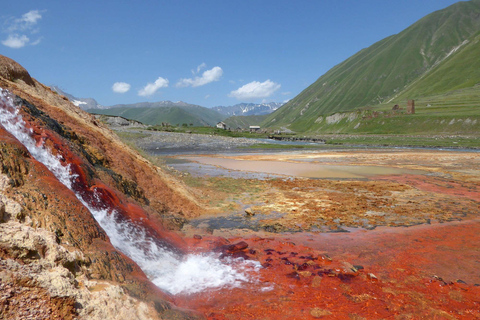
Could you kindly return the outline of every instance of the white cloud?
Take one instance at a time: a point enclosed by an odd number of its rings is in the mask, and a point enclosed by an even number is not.
[[[125,93],[129,91],[131,87],[131,85],[127,83],[123,82],[117,82],[113,84],[112,89],[114,92],[119,93]]]
[[[244,85],[236,90],[232,91],[228,96],[236,98],[239,100],[248,100],[264,98],[270,97],[274,92],[280,89],[281,85],[276,83],[269,80],[265,80],[267,81],[261,83],[257,81],[254,81]]]
[[[11,33],[6,40],[2,41],[2,44],[8,47],[16,49],[24,47],[30,40],[27,36],[23,35],[22,36],[16,35],[12,35]]]
[[[170,80],[160,77],[153,83],[148,83],[143,89],[139,90],[138,95],[141,96],[148,96],[152,95],[159,89],[164,87],[168,87],[169,81]]]
[[[41,42],[42,38],[43,37],[39,38],[33,42],[30,43],[30,45],[34,46],[39,44]]]
[[[42,17],[42,16],[38,10],[32,10],[27,13],[23,14],[21,19],[19,19],[19,23],[24,23],[27,25],[33,25],[37,23]]]
[[[203,72],[201,77],[198,76],[194,78],[184,78],[179,80],[176,85],[178,87],[186,87],[190,86],[195,87],[202,86],[212,82],[220,80],[220,79],[223,74],[223,70],[219,67],[217,66],[209,70],[207,70]],[[201,69],[198,69],[204,65],[204,63],[197,68],[198,72]]]
[[[191,70],[192,74],[194,75],[199,73],[202,69],[206,68],[206,63],[203,63],[198,66],[197,67],[196,72],[195,70]]]
[[[32,10],[24,14],[23,14],[21,18],[15,18],[11,17],[5,21],[4,25],[6,25],[3,32],[8,34],[7,39],[0,42],[5,46],[16,49],[24,47],[28,44],[32,45],[36,45],[40,43],[42,38],[40,37],[31,43],[29,37],[40,32],[37,26],[38,22],[42,17],[40,10]]]

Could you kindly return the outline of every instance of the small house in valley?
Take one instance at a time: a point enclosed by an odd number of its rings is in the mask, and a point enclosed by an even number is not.
[[[249,126],[250,133],[251,132],[256,132],[260,131],[261,127],[260,129],[260,126]]]
[[[224,122],[220,122],[216,124],[216,128],[223,129],[223,130],[227,130],[227,126]]]

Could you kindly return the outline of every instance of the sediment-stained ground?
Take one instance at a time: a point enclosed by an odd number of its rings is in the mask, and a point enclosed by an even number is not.
[[[256,170],[255,161],[273,161],[283,164],[286,173],[290,164],[317,163],[323,166],[335,165],[364,167],[377,166],[401,170],[396,174],[366,174],[359,178],[317,179],[287,176],[273,179],[240,181],[226,177],[203,178],[203,184],[187,175],[183,177],[211,209],[182,229],[187,236],[197,235],[197,242],[202,243],[220,235],[234,241],[246,241],[249,246],[237,255],[260,261],[264,267],[260,272],[258,283],[239,289],[225,289],[177,299],[180,305],[200,310],[212,319],[480,319],[480,171],[480,152],[426,150],[352,150],[345,151],[216,156],[208,155],[205,159],[215,157],[218,165],[238,161],[236,169]],[[229,182],[236,187],[230,190],[224,186]],[[280,165],[277,174],[282,174]],[[197,155],[196,161],[203,162]]]
[[[426,223],[445,222],[477,217],[479,213],[480,189],[479,185],[480,173],[476,168],[480,166],[480,153],[472,152],[411,150],[407,151],[383,150],[363,151],[346,151],[298,153],[285,153],[262,155],[199,156],[182,158],[192,159],[203,164],[214,164],[218,166],[225,166],[227,170],[247,170],[258,171],[261,166],[256,163],[274,162],[278,166],[270,166],[277,175],[290,174],[282,178],[270,179],[254,182],[250,178],[247,185],[222,195],[222,190],[210,190],[202,188],[209,203],[223,196],[223,210],[220,215],[224,220],[244,218],[244,224],[253,228],[272,232],[295,231],[341,231],[351,228],[361,228],[370,229],[380,226],[409,226]],[[309,174],[327,175],[324,179],[315,179],[292,176],[297,171],[300,176],[303,172],[298,169],[309,164]],[[214,225],[209,228],[221,229],[221,222],[218,215],[210,218]],[[211,178],[219,184],[223,178]],[[249,206],[248,215],[242,210]],[[229,212],[226,204],[235,209]],[[352,177],[345,178],[345,171]],[[334,169],[339,167],[343,168],[342,172]],[[208,225],[208,221],[202,220],[204,225]],[[229,178],[224,178],[225,185]],[[319,166],[316,172],[315,165]]]
[[[187,155],[182,148],[182,155],[164,157],[171,172],[181,179],[203,207],[199,215],[188,220],[181,231],[192,249],[205,250],[222,244],[226,255],[259,261],[262,265],[254,281],[237,288],[222,288],[185,296],[177,295],[174,302],[179,306],[199,311],[211,319],[480,319],[480,170],[480,152],[415,149],[364,149],[242,153],[212,155],[211,148],[202,156],[197,149],[194,155]],[[236,141],[229,140],[233,150]],[[185,160],[194,161],[185,167]]]

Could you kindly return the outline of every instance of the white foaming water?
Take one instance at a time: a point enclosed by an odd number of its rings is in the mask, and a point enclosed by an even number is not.
[[[155,285],[172,294],[187,294],[196,293],[210,288],[233,287],[238,287],[245,283],[253,281],[252,272],[258,271],[260,264],[255,261],[246,261],[242,259],[226,259],[222,262],[215,253],[180,255],[168,250],[155,242],[152,238],[148,237],[142,228],[132,223],[115,219],[116,214],[115,210],[101,210],[93,208],[82,199],[81,195],[76,193],[77,197],[89,210],[108,235],[113,245],[136,262]],[[35,159],[42,163],[56,176],[59,181],[72,190],[72,182],[75,177],[70,173],[69,165],[63,166],[58,158],[51,154],[43,145],[37,146],[35,141],[32,137],[32,132],[26,129],[24,121],[18,113],[19,108],[14,104],[11,94],[6,90],[0,88],[0,123],[25,146]]]

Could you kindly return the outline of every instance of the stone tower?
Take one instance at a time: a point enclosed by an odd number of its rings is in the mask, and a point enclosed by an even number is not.
[[[415,112],[415,101],[413,100],[408,100],[407,105],[407,114],[414,114]]]

